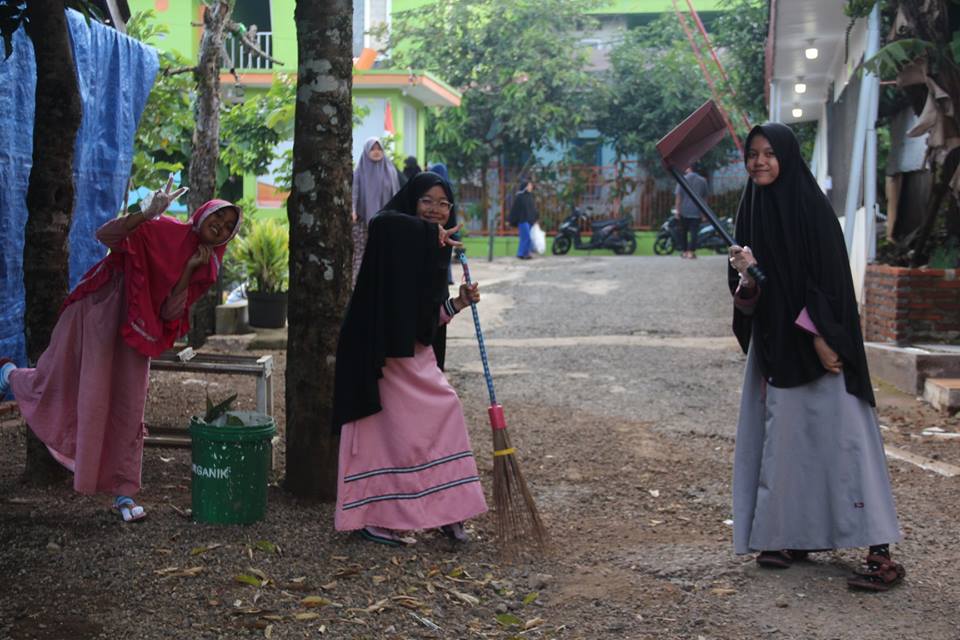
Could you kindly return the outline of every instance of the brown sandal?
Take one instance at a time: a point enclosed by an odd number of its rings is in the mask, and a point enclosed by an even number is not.
[[[756,558],[757,564],[765,568],[770,568],[783,569],[788,568],[792,565],[794,558],[791,552],[787,550],[778,550],[774,551],[761,551]]]
[[[901,582],[905,576],[905,570],[903,566],[893,561],[887,556],[870,554],[866,558],[864,566],[854,571],[855,575],[849,578],[847,582],[850,588],[879,592],[887,591]]]

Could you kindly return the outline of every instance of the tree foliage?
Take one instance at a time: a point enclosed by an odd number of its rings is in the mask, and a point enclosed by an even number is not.
[[[730,81],[722,83],[732,105],[742,111],[753,124],[766,120],[765,87],[765,47],[769,23],[769,9],[767,0],[723,0],[721,6],[724,10],[713,22],[710,34],[714,45],[719,51]]]
[[[185,169],[189,163],[193,125],[192,97],[195,93],[193,78],[185,74],[168,75],[163,71],[191,66],[191,61],[180,54],[159,50],[160,71],[149,96],[140,120],[134,144],[134,154],[130,179],[133,186],[151,188],[163,184],[169,174]],[[145,43],[156,46],[157,41],[169,33],[167,26],[156,21],[156,14],[151,10],[135,13],[126,25],[128,35]]]
[[[597,4],[592,0],[441,0],[394,17],[389,40],[393,67],[431,70],[463,93],[461,108],[436,111],[430,123],[429,153],[445,160],[452,169],[462,174],[485,166],[489,159],[505,151],[518,155],[572,138],[590,119],[588,96],[598,85],[586,68],[586,51],[579,41],[578,27],[589,27],[592,23],[584,11]]]
[[[657,19],[626,34],[623,43],[614,48],[610,56],[611,66],[604,91],[595,95],[596,127],[610,141],[620,156],[634,155],[649,168],[659,167],[660,161],[655,146],[657,141],[711,96],[695,57],[674,14],[664,14]],[[705,164],[716,165],[728,155],[733,145],[728,138],[704,159]]]

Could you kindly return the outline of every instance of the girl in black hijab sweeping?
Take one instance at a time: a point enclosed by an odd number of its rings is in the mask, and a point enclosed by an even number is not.
[[[903,580],[904,568],[890,559],[889,544],[901,540],[859,322],[858,309],[842,231],[830,204],[803,161],[797,139],[789,127],[775,123],[754,127],[747,139],[746,164],[750,179],[740,203],[736,227],[737,245],[731,246],[729,278],[735,305],[733,327],[739,343],[748,356],[737,433],[734,478],[734,541],[736,553],[758,552],[757,562],[765,568],[786,568],[812,551],[869,546],[864,567],[848,580],[849,587],[885,591]],[[756,262],[769,278],[761,290],[746,271]]]
[[[336,530],[358,530],[367,540],[390,545],[414,543],[403,532],[439,527],[452,540],[463,542],[468,538],[462,522],[487,511],[460,401],[442,372],[445,347],[445,326],[461,309],[480,299],[477,285],[462,285],[456,298],[448,298],[447,273],[453,246],[462,246],[452,236],[458,229],[451,186],[437,174],[426,172],[415,175],[371,222],[367,245],[341,332],[337,352],[334,403],[334,429],[340,433],[338,488],[335,522]]]

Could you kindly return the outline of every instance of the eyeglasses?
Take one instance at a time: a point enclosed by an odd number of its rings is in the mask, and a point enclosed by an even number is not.
[[[423,197],[418,199],[419,204],[423,206],[425,209],[438,210],[442,212],[449,212],[453,205],[449,202],[445,200],[436,201],[428,197]]]

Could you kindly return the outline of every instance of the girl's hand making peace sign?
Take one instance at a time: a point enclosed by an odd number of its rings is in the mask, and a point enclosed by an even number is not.
[[[462,228],[463,224],[462,223],[450,229],[445,229],[441,226],[438,225],[439,233],[439,246],[449,246],[455,248],[463,248],[463,243],[452,237],[455,234]]]
[[[174,178],[174,174],[170,174],[168,181],[164,187],[151,193],[141,203],[141,211],[145,219],[150,220],[160,215],[166,211],[172,203],[189,190],[188,187],[181,187],[171,192]]]

